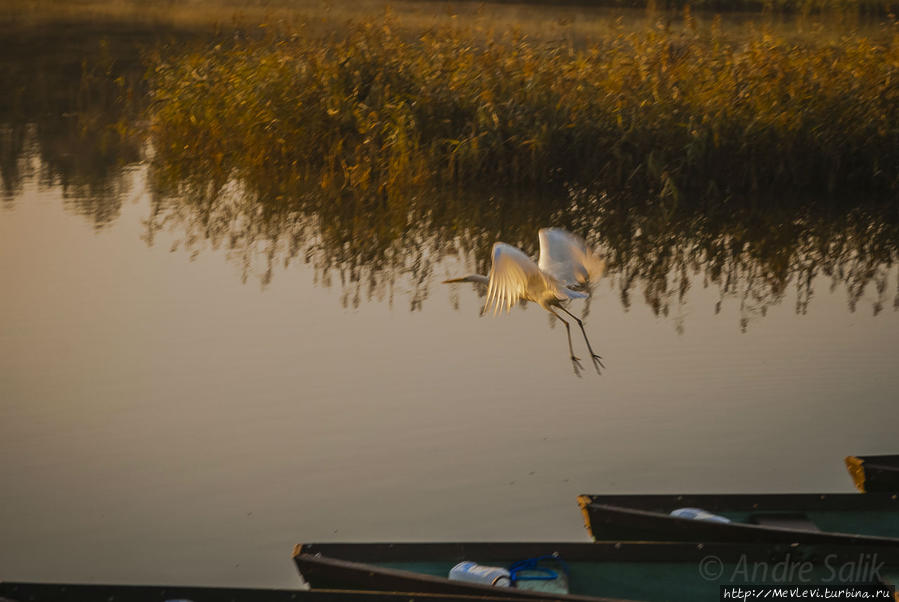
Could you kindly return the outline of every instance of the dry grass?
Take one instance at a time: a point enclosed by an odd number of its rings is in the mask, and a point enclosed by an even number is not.
[[[219,44],[157,65],[153,74],[152,143],[171,163],[200,162],[242,178],[295,178],[329,188],[389,194],[436,183],[478,187],[485,181],[511,186],[561,182],[581,182],[679,200],[685,193],[710,197],[762,193],[830,193],[860,191],[895,194],[899,187],[899,34],[882,43],[857,35],[844,36],[839,43],[798,42],[760,30],[736,43],[717,29],[676,32],[655,28],[599,38],[583,48],[571,44],[535,42],[521,33],[487,35],[457,26],[428,31],[415,38],[395,34],[388,19],[323,39],[299,33]]]

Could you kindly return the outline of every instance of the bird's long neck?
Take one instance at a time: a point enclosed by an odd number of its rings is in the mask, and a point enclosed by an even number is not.
[[[446,283],[473,282],[482,284],[487,285],[489,282],[489,278],[486,276],[477,274],[473,274],[460,278],[450,279],[443,282]]]

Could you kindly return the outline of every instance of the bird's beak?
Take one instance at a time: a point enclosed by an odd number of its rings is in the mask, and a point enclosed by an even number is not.
[[[462,278],[458,278],[450,279],[442,281],[442,283],[446,284],[447,283],[456,283],[469,281],[464,277]]]

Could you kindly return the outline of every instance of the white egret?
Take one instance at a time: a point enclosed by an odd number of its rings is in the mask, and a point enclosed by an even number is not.
[[[554,310],[559,309],[575,320],[582,331],[586,344],[598,373],[603,365],[602,358],[593,351],[583,325],[583,321],[565,308],[562,304],[572,299],[589,297],[589,293],[582,291],[590,282],[598,280],[604,272],[606,262],[595,254],[580,237],[559,228],[546,228],[539,231],[540,256],[536,263],[518,248],[502,242],[495,243],[492,250],[492,265],[489,276],[475,274],[460,278],[448,279],[445,283],[472,282],[488,285],[485,313],[492,307],[494,315],[502,310],[509,311],[514,302],[520,299],[536,303],[562,321],[566,328],[571,359],[577,372],[581,366],[572,346],[569,323]]]

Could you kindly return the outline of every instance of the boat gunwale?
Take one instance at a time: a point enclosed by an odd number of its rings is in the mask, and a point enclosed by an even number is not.
[[[885,454],[881,455],[849,456],[857,458],[868,464],[888,467],[895,469],[899,469],[899,454]]]
[[[582,509],[585,504],[597,504],[646,510],[669,508],[666,512],[675,507],[698,507],[710,512],[733,511],[810,511],[814,512],[869,511],[899,511],[899,493],[887,492],[866,493],[864,495],[857,493],[759,494],[615,494],[583,494],[577,497]]]
[[[891,472],[899,472],[899,454],[894,455],[855,456],[848,456],[861,461],[864,469],[874,468]]]
[[[557,552],[566,562],[662,562],[695,563],[712,554],[725,562],[761,560],[788,554],[798,557],[817,557],[823,547],[836,559],[852,560],[858,558],[858,547],[843,544],[822,546],[817,543],[760,542],[721,542],[599,540],[592,542],[432,542],[423,543],[407,542],[385,543],[353,542],[297,544],[293,556],[323,557],[362,564],[393,562],[436,561],[459,562],[465,560],[476,560],[480,562],[493,562]],[[884,553],[884,557],[899,565],[899,549],[890,541],[890,545],[872,546],[872,549]]]
[[[205,602],[228,600],[235,602],[243,600],[257,602],[265,601],[280,602],[294,601],[299,602],[351,601],[366,602],[409,602],[416,599],[425,602],[451,602],[455,600],[466,600],[488,602],[509,601],[508,597],[496,596],[464,596],[448,594],[347,589],[300,589],[197,586],[73,583],[16,581],[0,581],[0,602],[24,602],[28,600],[39,600],[45,602],[63,602],[87,600],[119,600],[123,602],[162,602],[167,600],[184,599]]]

